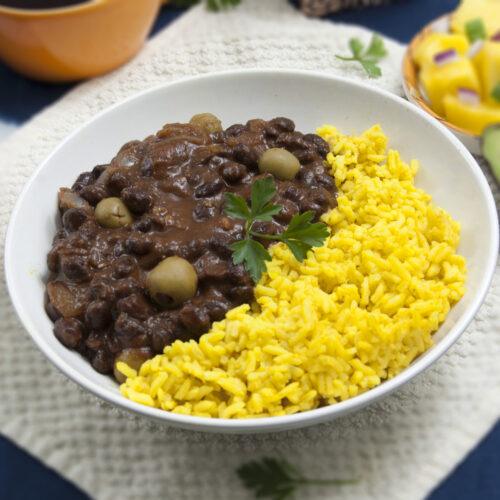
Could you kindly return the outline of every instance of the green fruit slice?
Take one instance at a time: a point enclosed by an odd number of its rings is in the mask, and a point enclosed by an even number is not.
[[[482,152],[489,164],[494,175],[499,183],[500,181],[500,124],[494,124],[485,129],[482,136]]]

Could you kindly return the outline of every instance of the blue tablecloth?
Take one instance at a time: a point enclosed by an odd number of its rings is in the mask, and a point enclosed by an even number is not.
[[[55,500],[59,499],[88,500],[87,496],[61,477],[21,450],[5,438],[0,437],[0,500]],[[447,480],[436,489],[427,500],[500,500],[500,424],[498,424]],[[456,8],[459,0],[395,0],[394,4],[362,10],[345,12],[328,16],[330,20],[363,25],[403,42],[408,42],[423,25],[440,15]],[[70,89],[73,85],[52,85],[33,82],[17,75],[0,63],[0,136],[6,133],[3,125],[18,126],[43,108],[56,100]],[[172,7],[167,7],[162,10],[153,30],[153,34],[163,28],[180,15],[185,10]],[[404,500],[405,495],[402,490],[400,499]],[[295,5],[299,2],[291,0]]]

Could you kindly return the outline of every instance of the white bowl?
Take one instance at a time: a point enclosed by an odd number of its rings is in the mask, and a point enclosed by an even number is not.
[[[42,352],[65,374],[81,386],[112,404],[136,414],[173,425],[203,431],[245,433],[285,430],[320,423],[351,412],[380,399],[411,379],[438,359],[458,338],[472,319],[484,298],[494,271],[498,248],[498,225],[496,209],[489,187],[478,165],[463,145],[447,130],[426,113],[398,97],[370,86],[342,78],[297,71],[252,70],[227,72],[188,79],[143,92],[102,112],[69,137],[38,167],[19,197],[8,228],[5,257],[6,277],[12,301],[22,322]],[[124,398],[112,378],[98,374],[84,358],[63,346],[53,335],[51,322],[43,309],[44,279],[47,275],[46,256],[56,229],[58,187],[71,185],[78,174],[111,159],[122,144],[132,139],[143,138],[159,129],[165,122],[186,121],[195,113],[210,111],[219,116],[225,126],[256,117],[268,119],[278,116],[292,117],[300,131],[312,132],[321,124],[335,124],[343,133],[361,132],[379,122],[388,136],[390,147],[398,149],[404,159],[418,158],[422,165],[416,179],[417,185],[432,194],[434,201],[449,211],[462,225],[462,239],[458,251],[468,259],[467,293],[451,311],[446,321],[435,335],[435,345],[397,376],[363,394],[338,404],[288,416],[237,420],[213,419],[179,415],[141,405]]]

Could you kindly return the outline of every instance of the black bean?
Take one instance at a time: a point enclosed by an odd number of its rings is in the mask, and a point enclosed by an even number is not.
[[[111,316],[110,305],[106,301],[102,300],[95,300],[88,305],[85,314],[85,321],[87,326],[92,330],[99,330],[107,326],[111,320]]]
[[[317,156],[316,155],[315,151],[312,149],[302,149],[304,150],[295,151],[294,156],[298,159],[301,164],[306,164],[311,162],[314,161]]]
[[[137,293],[135,293],[121,299],[117,303],[117,310],[121,313],[125,313],[130,316],[140,320],[145,320],[154,313],[154,309],[151,304],[149,304],[143,296]]]
[[[281,211],[276,215],[274,217],[276,220],[282,223],[288,223],[298,212],[298,208],[292,201],[284,199],[286,200],[279,200],[278,203],[283,207]]]
[[[81,174],[80,174],[73,185],[71,189],[79,193],[82,188],[86,186],[94,183],[95,179],[92,172],[85,172]]]
[[[255,170],[257,166],[259,156],[257,155],[255,151],[245,144],[239,142],[233,149],[233,157],[236,162],[241,163],[250,169]]]
[[[90,205],[94,206],[98,204],[103,198],[109,197],[109,193],[107,189],[103,186],[99,184],[95,184],[83,187],[80,191],[80,196],[86,200]]]
[[[202,200],[196,204],[193,213],[193,219],[198,222],[201,222],[209,219],[215,216],[216,212],[216,209],[213,204],[210,200]]]
[[[141,236],[137,235],[138,236],[131,236],[125,240],[125,247],[128,252],[138,255],[144,255],[151,251],[153,247],[153,242],[148,238],[142,235]]]
[[[54,333],[57,339],[64,345],[69,348],[73,348],[82,340],[84,332],[81,322],[74,318],[60,318],[55,321],[54,328]]]
[[[287,118],[281,117],[277,117],[269,121],[269,125],[270,124],[275,127],[282,131],[289,132],[293,132],[295,129],[295,125],[293,121]]]
[[[304,136],[304,140],[314,145],[316,150],[318,154],[325,158],[328,153],[329,153],[329,146],[327,142],[325,141],[319,136],[315,134],[307,134],[305,135]]]
[[[120,298],[125,297],[131,294],[136,292],[139,287],[139,285],[135,279],[129,276],[125,278],[118,280],[114,283],[114,292],[116,297]]]
[[[148,342],[147,329],[142,323],[142,322],[132,317],[125,313],[120,313],[114,325],[114,330],[117,338],[123,347],[141,347],[146,346]]]
[[[151,231],[152,227],[152,223],[150,219],[148,218],[144,218],[146,219],[140,219],[135,222],[131,225],[132,230],[144,233]]]
[[[203,239],[194,239],[189,241],[183,249],[181,253],[181,256],[189,261],[193,261],[206,251],[208,244],[207,240]]]
[[[223,319],[227,311],[231,309],[231,305],[229,301],[222,299],[212,299],[214,300],[209,300],[205,302],[204,307],[207,312],[209,316],[211,321],[219,321]]]
[[[314,184],[316,179],[315,174],[312,169],[308,168],[301,168],[298,174],[297,173],[297,178],[304,184],[308,186]]]
[[[232,254],[232,249],[231,251],[230,246],[234,243],[234,239],[225,234],[216,234],[210,239],[209,243],[211,249],[215,251],[215,253],[224,258],[230,258]]]
[[[151,208],[153,201],[151,195],[148,194],[134,187],[130,187],[125,189],[121,192],[121,198],[130,210],[135,213],[141,214],[147,211]]]
[[[55,322],[59,317],[60,319],[62,315],[60,311],[49,301],[48,300],[45,304],[45,310],[51,320]]]
[[[311,148],[311,144],[304,140],[302,134],[295,132],[290,132],[281,134],[277,142],[278,145],[287,149],[292,150],[296,155],[299,150],[307,150]]]
[[[302,195],[298,187],[295,185],[291,183],[287,184],[283,183],[281,190],[280,188],[281,195],[285,198],[295,202],[299,201]]]
[[[310,201],[318,205],[324,211],[325,211],[334,204],[333,196],[325,189],[320,187],[321,188],[312,189],[309,193],[308,197]]]
[[[152,318],[148,323],[150,335],[151,345],[155,353],[162,353],[165,346],[169,345],[177,339],[180,332],[180,327],[176,313],[170,313],[168,317],[162,317]]]
[[[326,174],[317,175],[316,178],[317,182],[321,185],[327,189],[332,190],[335,188],[335,182],[334,177],[330,175],[325,173]]]
[[[231,184],[235,184],[239,182],[246,176],[247,172],[245,166],[239,163],[233,162],[228,162],[223,164],[220,171],[222,177],[227,183]]]
[[[110,192],[115,196],[119,196],[122,191],[130,185],[130,183],[128,179],[123,173],[118,171],[112,174],[107,182],[107,186]]]
[[[96,220],[92,218],[88,218],[80,227],[78,231],[81,238],[86,241],[94,241],[101,229]]]
[[[196,198],[204,198],[212,196],[216,194],[221,191],[224,186],[223,180],[218,176],[214,174],[209,180],[205,180],[196,188],[195,193]]]
[[[91,297],[94,301],[99,299],[109,301],[112,299],[113,291],[109,283],[106,279],[102,278],[95,278],[90,284],[89,289]]]
[[[200,307],[195,307],[193,304],[187,303],[182,308],[179,313],[179,318],[185,329],[191,335],[195,336],[205,332],[208,330],[210,323],[210,317],[204,309]]]
[[[97,165],[93,168],[92,173],[94,180],[97,180],[104,171],[109,165],[105,164],[101,164],[103,165]]]
[[[257,233],[273,235],[274,234],[276,234],[276,225],[271,221],[256,221],[251,225],[251,230]]]
[[[63,215],[62,220],[63,225],[68,231],[73,232],[77,230],[83,223],[87,219],[88,215],[86,211],[82,209],[77,208],[73,208],[65,211]]]
[[[47,255],[47,266],[50,271],[54,273],[57,273],[59,269],[59,252],[57,248],[52,248]]]
[[[265,132],[268,137],[274,138],[278,136],[280,132],[279,128],[274,125],[269,123],[270,124],[267,124],[265,128]]]
[[[300,205],[301,207],[301,212],[312,211],[316,214],[317,217],[321,215],[324,211],[321,206],[308,199],[302,201]]]
[[[60,259],[62,271],[69,280],[79,283],[81,283],[91,280],[90,272],[86,258],[82,256],[76,255],[63,255]]]
[[[245,131],[245,127],[241,124],[234,124],[232,125],[226,129],[225,134],[226,136],[230,137],[234,137],[240,135]]]
[[[113,274],[113,278],[118,279],[124,278],[130,274],[133,270],[136,264],[136,262],[134,258],[130,256],[122,256],[114,262]]]
[[[104,348],[97,351],[92,359],[91,363],[94,369],[99,372],[103,374],[107,374],[112,372],[113,366],[113,362],[114,358],[113,354],[109,352],[106,348]]]
[[[232,288],[229,298],[233,301],[237,301],[239,303],[251,302],[254,298],[254,290],[252,286],[239,286]]]
[[[252,280],[248,272],[245,268],[243,264],[236,265],[232,264],[229,269],[229,279],[232,284],[241,285],[252,285]]]
[[[105,348],[106,342],[103,332],[90,332],[86,340],[85,339],[85,344],[90,350],[95,351],[96,351],[102,348]]]

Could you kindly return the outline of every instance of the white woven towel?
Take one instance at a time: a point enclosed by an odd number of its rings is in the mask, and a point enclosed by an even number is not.
[[[335,477],[363,476],[359,484],[332,488],[310,488],[303,495],[313,499],[423,499],[491,427],[500,414],[500,318],[496,308],[500,292],[500,272],[497,268],[494,284],[477,318],[455,346],[427,372],[383,402],[341,420],[306,430],[265,436],[214,436],[154,427],[112,409],[79,390],[45,360],[19,324],[8,299],[3,276],[0,285],[0,427],[3,433],[98,499],[125,499],[226,500],[251,499],[251,495],[242,488],[234,472],[236,466],[254,457],[288,455],[296,466],[314,476]],[[370,34],[365,29],[305,19],[284,0],[246,0],[238,9],[213,15],[198,6],[153,39],[135,60],[115,72],[83,84],[29,122],[0,146],[0,234],[3,241],[10,212],[21,188],[35,167],[65,136],[102,109],[141,90],[185,76],[239,67],[273,67],[311,69],[369,80],[359,66],[337,60],[333,54],[347,51],[347,40],[354,35],[368,41]],[[369,82],[401,95],[399,70],[403,47],[387,40],[390,56],[382,62],[383,77]]]

